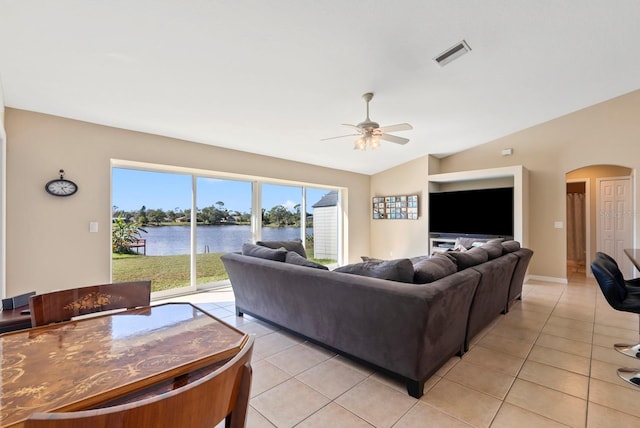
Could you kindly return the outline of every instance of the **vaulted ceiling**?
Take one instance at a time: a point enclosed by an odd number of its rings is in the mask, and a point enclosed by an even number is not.
[[[640,3],[636,0],[537,0],[521,1],[417,0],[375,1],[353,0],[134,0],[89,1],[83,0],[0,0],[0,76],[6,106],[368,174],[375,173],[427,154],[445,156],[640,88],[640,54],[635,42],[640,39]],[[409,122],[415,129],[396,133],[411,140],[403,146],[384,141],[378,150],[353,151],[354,138],[319,141],[324,138],[352,133],[343,123],[355,124],[365,119],[365,104],[361,97],[364,92],[374,92],[370,118],[384,125]],[[444,67],[432,59],[464,39],[472,50]]]

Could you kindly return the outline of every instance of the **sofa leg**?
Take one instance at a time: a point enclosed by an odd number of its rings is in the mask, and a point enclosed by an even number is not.
[[[236,316],[243,317],[244,313],[241,311],[236,307]]]
[[[424,389],[425,381],[407,380],[406,384],[409,395],[415,398],[420,398],[423,394]]]

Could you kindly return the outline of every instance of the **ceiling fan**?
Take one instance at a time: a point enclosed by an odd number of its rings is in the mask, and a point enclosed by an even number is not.
[[[383,140],[403,145],[410,141],[409,139],[388,134],[387,132],[404,131],[414,129],[410,124],[404,123],[382,127],[376,122],[372,121],[369,117],[369,103],[373,97],[373,93],[369,92],[362,95],[366,103],[366,119],[356,125],[342,124],[355,129],[356,133],[333,137],[322,139],[322,141],[353,136],[359,136],[354,145],[354,150],[366,150],[367,145],[372,149],[377,149],[380,145],[380,140]]]

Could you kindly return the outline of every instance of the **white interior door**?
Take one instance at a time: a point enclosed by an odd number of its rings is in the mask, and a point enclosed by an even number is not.
[[[632,276],[633,266],[622,250],[633,247],[633,233],[632,210],[633,205],[630,178],[624,177],[622,178],[605,178],[599,180],[599,190],[598,207],[599,211],[598,238],[598,250],[612,256],[617,262],[625,278]]]

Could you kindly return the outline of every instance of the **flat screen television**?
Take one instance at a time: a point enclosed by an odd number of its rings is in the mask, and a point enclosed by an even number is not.
[[[508,237],[512,237],[514,232],[513,207],[513,187],[499,188],[438,192],[429,193],[429,232],[444,235],[482,235]]]

